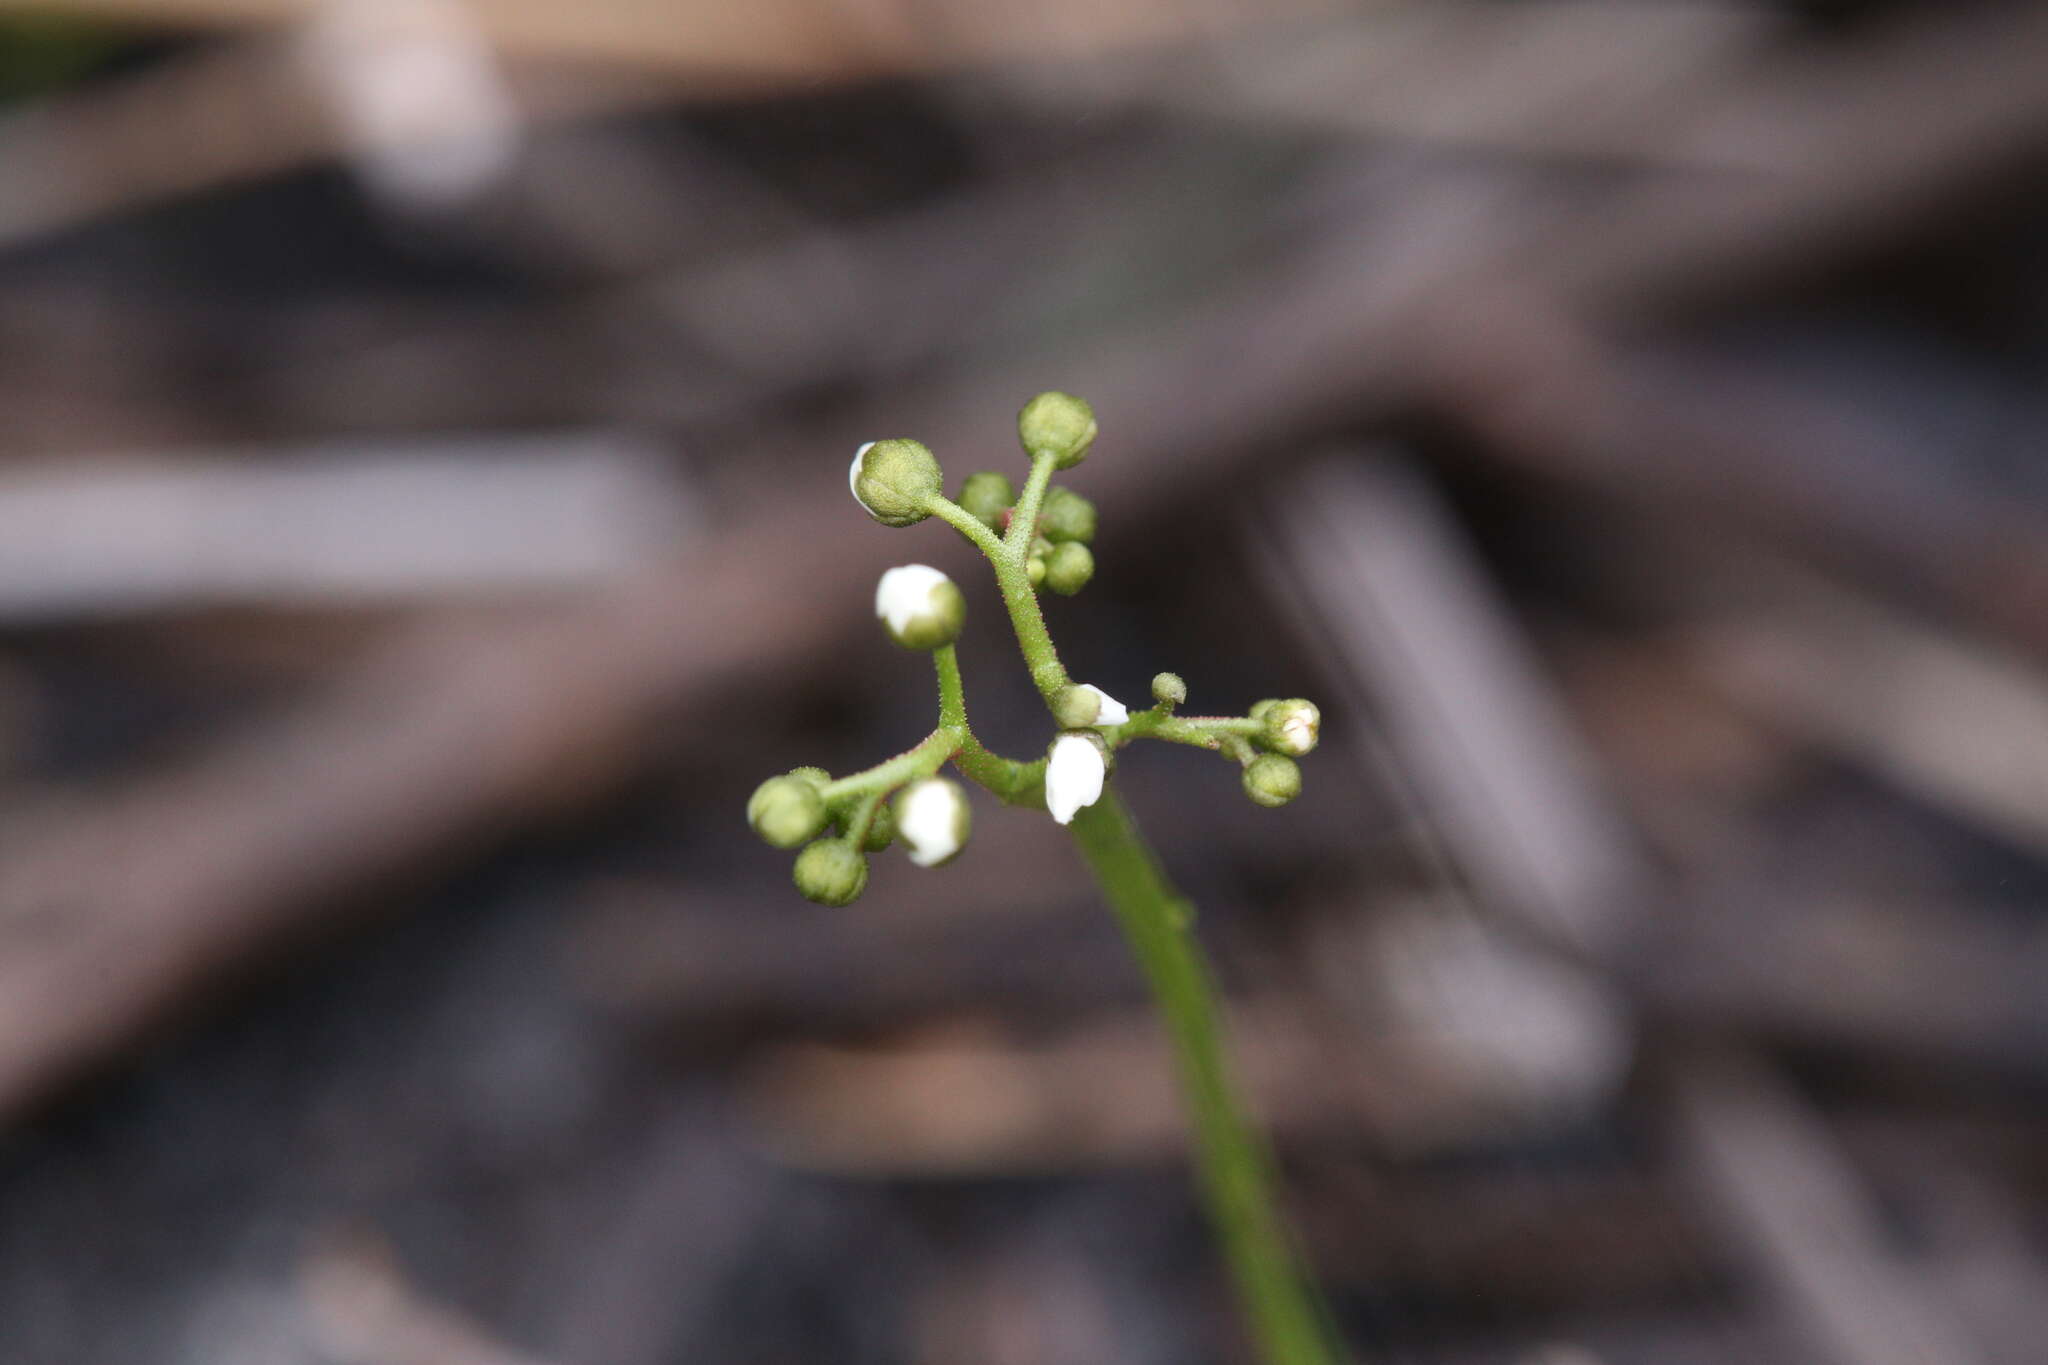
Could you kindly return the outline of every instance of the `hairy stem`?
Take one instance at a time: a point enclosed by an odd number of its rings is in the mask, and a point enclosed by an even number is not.
[[[952,756],[955,766],[966,776],[1008,804],[1043,807],[1044,759],[1023,763],[991,752],[981,744],[969,725],[964,698],[964,689],[954,645],[945,645],[933,651],[940,698],[940,727],[957,735],[958,747]]]
[[[1112,786],[1095,804],[1079,811],[1069,827],[1145,974],[1170,1036],[1184,1101],[1195,1128],[1198,1179],[1266,1365],[1333,1365],[1336,1357],[1279,1216],[1271,1158],[1234,1094],[1223,1046],[1216,992],[1201,951],[1190,935],[1192,908],[1172,887]]]

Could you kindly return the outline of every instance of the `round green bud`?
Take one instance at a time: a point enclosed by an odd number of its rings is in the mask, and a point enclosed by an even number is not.
[[[1155,675],[1151,683],[1151,692],[1155,702],[1169,707],[1178,705],[1185,701],[1187,694],[1186,684],[1180,676],[1171,672],[1162,672]]]
[[[843,840],[823,839],[806,844],[794,863],[793,880],[800,893],[815,903],[835,907],[849,904],[861,895],[868,881],[867,858]]]
[[[1273,702],[1259,718],[1262,725],[1260,741],[1274,752],[1298,757],[1305,755],[1315,748],[1319,739],[1320,711],[1313,703],[1303,699],[1286,699]]]
[[[896,836],[897,829],[895,817],[889,804],[883,803],[877,807],[866,837],[862,842],[862,849],[871,853],[886,849]]]
[[[830,774],[824,769],[814,766],[805,766],[790,770],[787,776],[809,781],[821,789],[831,783]]]
[[[1091,406],[1081,399],[1059,392],[1044,392],[1031,399],[1020,412],[1018,423],[1019,438],[1026,453],[1034,458],[1041,454],[1053,454],[1058,469],[1072,468],[1084,459],[1097,433],[1097,424]]]
[[[828,812],[817,785],[801,777],[783,776],[768,779],[757,788],[748,802],[747,817],[751,826],[764,841],[777,848],[793,848],[817,836],[827,824]]]
[[[1051,542],[1093,542],[1097,528],[1097,512],[1093,502],[1061,486],[1049,489],[1042,503],[1038,531]]]
[[[1301,791],[1302,779],[1299,765],[1289,758],[1279,754],[1269,753],[1257,756],[1245,768],[1242,776],[1243,788],[1252,801],[1261,806],[1272,808],[1283,806],[1297,797]]]
[[[1069,597],[1076,594],[1092,579],[1095,566],[1094,557],[1086,545],[1071,541],[1058,544],[1046,559],[1045,583],[1053,591]]]
[[[963,483],[956,501],[960,506],[992,529],[1001,529],[1001,515],[1015,504],[1016,493],[1011,480],[999,472],[983,471],[969,475]]]
[[[1058,693],[1052,707],[1055,718],[1063,729],[1081,729],[1097,724],[1102,710],[1102,694],[1092,686],[1071,684]]]
[[[1254,703],[1248,712],[1248,718],[1256,721],[1262,720],[1272,707],[1278,704],[1278,699],[1267,698]]]
[[[1047,570],[1046,561],[1043,556],[1033,555],[1027,562],[1027,575],[1030,585],[1034,588],[1039,587],[1045,579]]]
[[[943,493],[942,469],[932,452],[921,443],[910,439],[888,439],[868,443],[857,451],[849,471],[849,485],[855,497],[874,519],[899,529],[927,518],[930,499]]]
[[[878,582],[875,603],[876,613],[893,640],[904,648],[929,651],[956,641],[964,625],[965,601],[960,589],[943,572],[925,565],[903,565],[886,571]]]

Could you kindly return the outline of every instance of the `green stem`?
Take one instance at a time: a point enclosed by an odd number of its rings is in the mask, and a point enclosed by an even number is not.
[[[1331,1365],[1336,1357],[1277,1210],[1272,1159],[1234,1096],[1223,1046],[1216,992],[1198,946],[1191,937],[1192,906],[1175,892],[1112,786],[1094,804],[1078,812],[1070,828],[1147,978],[1170,1035],[1184,1100],[1194,1124],[1198,1172],[1208,1211],[1220,1237],[1261,1354],[1267,1365]]]
[[[964,689],[954,645],[946,645],[933,651],[940,698],[940,728],[955,733],[959,744],[952,756],[954,764],[962,773],[1008,804],[1043,807],[1044,758],[1027,763],[1000,756],[985,748],[971,730],[965,708]]]
[[[836,780],[822,788],[822,795],[828,804],[836,804],[851,796],[866,796],[875,792],[886,793],[914,779],[935,773],[960,746],[960,736],[954,731],[942,726],[911,749],[869,769]]]

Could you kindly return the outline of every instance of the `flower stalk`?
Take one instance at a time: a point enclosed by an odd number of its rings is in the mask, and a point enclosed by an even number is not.
[[[858,898],[867,884],[867,852],[901,841],[915,865],[934,868],[953,861],[972,825],[963,792],[938,772],[948,764],[1005,803],[1047,811],[1070,829],[1149,984],[1171,1043],[1180,1088],[1192,1123],[1197,1181],[1266,1365],[1329,1365],[1338,1358],[1278,1213],[1272,1160],[1236,1096],[1222,1040],[1221,1012],[1209,969],[1191,933],[1193,909],[1172,887],[1109,779],[1119,749],[1150,738],[1210,750],[1238,766],[1245,794],[1259,807],[1285,806],[1301,790],[1297,757],[1316,747],[1321,713],[1307,700],[1263,700],[1243,716],[1179,716],[1188,688],[1178,674],[1160,673],[1152,682],[1153,707],[1133,713],[1096,686],[1073,682],[1053,643],[1038,599],[1038,586],[1072,596],[1094,577],[1094,504],[1051,480],[1084,461],[1098,432],[1092,408],[1072,396],[1047,392],[1025,405],[1017,428],[1031,467],[1020,490],[997,472],[976,473],[962,483],[959,502],[945,497],[938,459],[918,441],[893,439],[862,445],[848,471],[849,488],[866,513],[886,526],[903,527],[936,516],[977,546],[990,563],[1026,666],[1058,729],[1044,757],[1020,761],[987,750],[971,729],[955,641],[964,625],[965,600],[944,573],[921,564],[892,569],[878,586],[875,612],[896,644],[932,653],[938,690],[938,724],[919,744],[868,769],[833,780],[817,769],[801,769],[763,783],[749,803],[748,818],[765,841],[783,849],[798,845],[795,884],[811,900],[838,907]]]

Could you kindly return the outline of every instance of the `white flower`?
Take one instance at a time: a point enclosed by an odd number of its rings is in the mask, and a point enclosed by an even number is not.
[[[884,622],[893,639],[908,648],[928,650],[956,640],[964,623],[964,597],[946,574],[930,566],[914,564],[888,569],[878,581],[875,600],[876,616]]]
[[[1050,748],[1045,778],[1045,796],[1048,810],[1058,824],[1068,824],[1079,809],[1094,804],[1101,796],[1106,774],[1106,763],[1100,742],[1090,736],[1077,733],[1064,733],[1057,738]]]
[[[966,797],[956,782],[934,776],[909,784],[895,802],[898,835],[908,847],[910,860],[919,867],[932,867],[945,863],[958,853],[966,841],[970,826],[970,812]]]
[[[1080,688],[1094,694],[1100,705],[1095,725],[1100,726],[1119,725],[1128,721],[1129,715],[1126,707],[1092,684],[1077,684]]]
[[[874,510],[860,497],[857,487],[857,483],[861,470],[863,457],[877,442],[870,441],[863,444],[857,449],[849,469],[849,490],[863,509],[872,517],[876,516]]]

